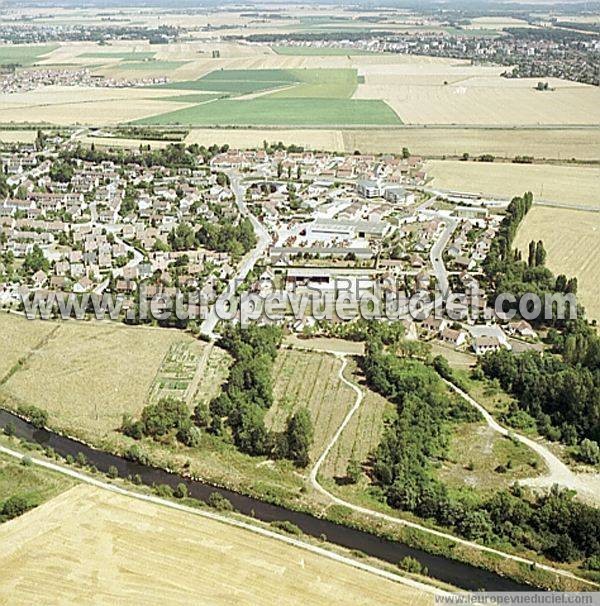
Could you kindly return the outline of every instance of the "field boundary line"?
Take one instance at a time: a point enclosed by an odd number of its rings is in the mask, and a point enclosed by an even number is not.
[[[205,518],[270,538],[352,567],[409,587],[436,595],[451,595],[450,593],[431,585],[417,581],[331,551],[322,547],[310,544],[295,538],[285,536],[270,530],[239,520],[220,515],[216,513],[197,509],[152,495],[144,495],[91,477],[87,475],[51,462],[35,458],[29,456],[0,445],[0,452],[22,461],[25,457],[29,457],[33,464],[73,478],[87,484],[121,495]]]
[[[318,472],[325,459],[360,406],[364,398],[364,394],[360,387],[346,379],[343,375],[343,371],[348,363],[345,354],[333,354],[344,359],[339,375],[341,380],[352,388],[357,395],[354,405],[343,421],[333,438],[310,471],[309,479],[313,488],[328,498],[335,504],[343,506],[359,513],[418,530],[470,548],[500,556],[529,566],[533,566],[560,576],[573,579],[593,587],[599,587],[598,583],[580,577],[569,571],[560,569],[516,555],[507,553],[500,550],[461,538],[454,535],[427,527],[420,524],[396,517],[352,503],[336,496],[321,485],[318,480]]]

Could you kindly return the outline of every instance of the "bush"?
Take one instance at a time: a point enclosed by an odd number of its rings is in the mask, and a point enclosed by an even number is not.
[[[234,508],[231,501],[218,492],[214,492],[209,495],[207,500],[207,504],[211,507],[220,511],[233,511]]]
[[[27,456],[24,456],[21,460],[21,465],[26,466],[32,466],[33,464],[31,457]]]
[[[416,558],[410,556],[406,556],[398,563],[398,567],[403,570],[410,573],[417,574],[427,574],[427,568],[422,565]]]
[[[20,415],[28,419],[31,424],[38,428],[42,428],[46,426],[48,422],[48,415],[47,411],[41,409],[33,405],[20,405],[17,410]]]
[[[292,523],[286,520],[281,520],[277,521],[270,522],[272,527],[283,531],[293,535],[298,536],[302,535],[302,531],[299,527]]]
[[[174,494],[175,497],[180,499],[187,498],[188,494],[188,489],[185,483],[179,483],[176,488],[173,494]]]
[[[2,515],[8,519],[12,519],[24,513],[34,506],[28,502],[26,498],[18,495],[8,497],[4,504],[1,511]]]
[[[15,434],[15,428],[14,423],[10,422],[8,423],[7,423],[4,429],[4,434],[9,437],[14,436]]]
[[[595,465],[600,464],[600,447],[597,442],[591,440],[586,438],[581,443],[579,447],[579,458],[584,462],[588,464]]]
[[[155,485],[153,488],[156,495],[162,498],[173,498],[173,491],[169,485],[163,484]]]
[[[107,474],[109,478],[113,479],[117,478],[119,474],[118,471],[117,467],[113,465],[111,465],[108,469]]]

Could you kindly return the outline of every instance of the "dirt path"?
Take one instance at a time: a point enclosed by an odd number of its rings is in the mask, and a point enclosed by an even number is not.
[[[332,352],[343,360],[338,376],[340,380],[351,388],[356,394],[355,403],[346,416],[335,434],[309,473],[309,479],[313,488],[337,505],[341,505],[364,515],[384,520],[391,523],[410,527],[471,548],[542,569],[564,577],[574,578],[585,584],[598,587],[596,583],[582,578],[570,572],[514,555],[461,538],[448,533],[428,528],[419,524],[361,506],[340,498],[330,492],[319,483],[318,478],[319,471],[324,461],[355,413],[359,409],[364,397],[363,391],[357,385],[346,379],[343,374],[348,362],[345,355]],[[484,412],[488,414],[480,405],[470,398],[468,401]],[[496,423],[499,430],[508,432]],[[532,441],[536,446],[535,452],[540,445]]]
[[[600,505],[600,473],[577,473],[573,471],[546,447],[541,443],[501,426],[485,408],[465,392],[449,381],[444,380],[446,384],[480,412],[489,427],[503,436],[514,438],[528,447],[535,452],[542,458],[548,469],[548,473],[542,476],[522,480],[518,482],[535,487],[550,487],[555,484],[576,491],[582,500],[586,501],[596,506]]]

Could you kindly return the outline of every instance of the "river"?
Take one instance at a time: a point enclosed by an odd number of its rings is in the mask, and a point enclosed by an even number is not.
[[[118,470],[119,476],[125,478],[139,475],[145,485],[164,484],[174,488],[180,483],[185,483],[191,497],[204,501],[216,490],[229,500],[238,512],[265,522],[286,520],[298,526],[305,534],[315,537],[326,536],[328,542],[353,550],[357,550],[386,562],[396,563],[406,556],[412,556],[427,568],[430,576],[460,588],[468,590],[509,591],[532,591],[531,587],[479,568],[440,556],[434,555],[398,542],[381,538],[369,533],[344,526],[304,513],[294,511],[225,489],[219,488],[169,472],[127,460],[121,457],[95,449],[70,438],[62,436],[46,429],[39,429],[8,411],[0,410],[0,427],[4,428],[9,422],[14,426],[16,436],[52,448],[63,457],[70,455],[74,457],[83,452],[90,465],[94,465],[99,471],[106,472],[112,465]]]

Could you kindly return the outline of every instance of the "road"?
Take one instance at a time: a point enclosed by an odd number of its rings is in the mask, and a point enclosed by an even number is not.
[[[265,254],[271,242],[271,238],[267,230],[253,214],[248,209],[244,201],[245,191],[245,187],[241,185],[239,175],[233,173],[229,173],[231,188],[234,194],[236,203],[242,216],[249,218],[253,226],[257,239],[257,245],[251,252],[247,254],[241,262],[237,272],[230,280],[225,290],[219,297],[224,300],[232,298],[235,294],[238,286],[247,276],[261,257]],[[214,330],[219,321],[216,305],[213,305],[209,311],[207,316],[201,325],[200,332],[204,335],[210,338],[215,338]]]
[[[443,261],[443,253],[448,244],[453,233],[459,224],[458,220],[445,216],[440,218],[445,224],[444,229],[430,250],[430,259],[437,282],[437,288],[441,293],[445,301],[449,293],[449,287],[448,274]]]
[[[548,473],[542,476],[518,481],[529,486],[544,487],[550,487],[555,484],[571,490],[575,490],[582,499],[596,506],[600,505],[600,473],[577,473],[573,471],[544,445],[532,439],[501,426],[488,411],[468,394],[452,383],[444,379],[445,383],[458,394],[479,411],[490,428],[503,436],[514,438],[528,447],[542,458],[548,469]]]
[[[596,583],[581,578],[568,571],[563,570],[495,549],[440,531],[435,530],[407,520],[396,517],[358,505],[340,498],[330,492],[319,483],[318,476],[320,468],[346,427],[360,407],[364,396],[360,387],[345,378],[343,373],[347,365],[347,360],[344,355],[332,352],[337,357],[341,359],[342,363],[338,375],[339,379],[356,393],[355,402],[331,440],[310,471],[309,478],[312,487],[337,505],[341,505],[364,515],[384,520],[391,523],[410,527],[471,548],[545,570],[564,577],[575,578],[584,583],[598,588]],[[469,402],[488,415],[491,421],[495,422],[483,407],[467,396]],[[525,438],[529,442],[535,445],[537,453],[540,449],[547,450],[543,446]],[[496,423],[498,430],[507,432]],[[557,459],[559,465],[563,464]]]

